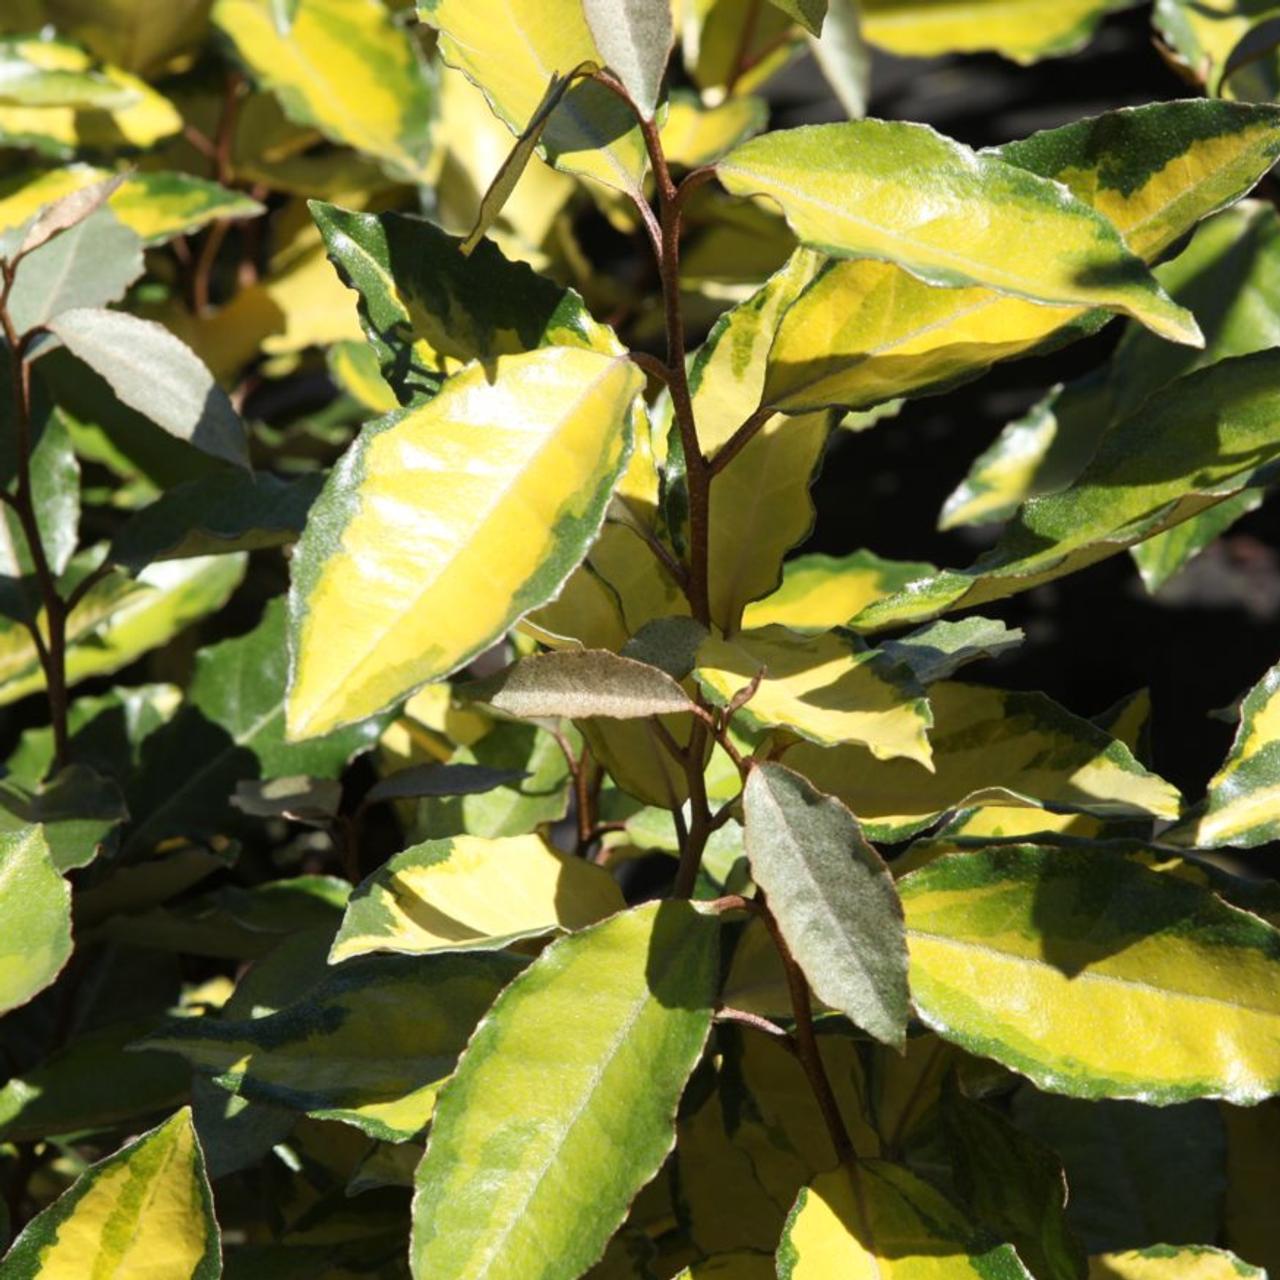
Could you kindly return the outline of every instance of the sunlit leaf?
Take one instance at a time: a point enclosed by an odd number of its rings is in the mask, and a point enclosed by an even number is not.
[[[72,947],[69,888],[54,866],[42,828],[34,826],[13,832],[0,832],[0,1009],[6,1012],[24,1004],[52,982],[71,955]]]

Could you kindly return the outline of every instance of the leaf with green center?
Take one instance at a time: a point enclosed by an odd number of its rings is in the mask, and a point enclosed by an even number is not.
[[[83,362],[106,380],[121,401],[171,434],[220,459],[249,468],[246,428],[228,397],[196,354],[163,326],[123,312],[92,308],[78,308],[60,312],[47,321],[47,326],[75,357]]]
[[[898,639],[885,641],[880,648],[885,656],[911,672],[920,684],[928,685],[951,676],[959,669],[975,661],[997,657],[1020,645],[1025,636],[1023,632],[998,620],[974,617],[958,622],[938,621]]]
[[[31,1280],[58,1275],[84,1275],[96,1269],[102,1274],[156,1274],[178,1280],[216,1280],[221,1274],[220,1232],[214,1216],[212,1196],[189,1107],[86,1170],[68,1190],[27,1224],[0,1265],[1,1280]]]
[[[943,54],[994,51],[1025,65],[1046,57],[1067,55],[1083,47],[1110,10],[1124,6],[1128,0],[936,0],[923,6],[908,0],[861,0],[866,39],[898,56],[929,57]]]
[[[554,597],[598,533],[608,501],[630,453],[632,407],[643,376],[623,358],[556,346],[467,368],[433,401],[371,423],[332,474],[313,510],[292,564],[289,729],[292,738],[313,736],[373,714],[461,666],[500,637],[515,620]],[[480,577],[487,583],[484,593],[473,590]]]
[[[421,844],[396,855],[354,891],[329,956],[331,964],[373,951],[424,954],[441,951],[498,950],[524,938],[579,929],[623,909],[624,902],[615,882],[604,870],[552,848],[540,836],[532,835],[492,840],[464,835]]]
[[[998,361],[1056,346],[1096,331],[1108,318],[1106,311],[1042,306],[984,288],[936,289],[889,262],[857,261],[831,263],[786,315],[771,354],[765,402],[792,413],[826,406],[871,407],[900,396],[941,390],[974,377]],[[1197,222],[1243,196],[1274,163],[1280,147],[1280,109],[1191,100],[1121,110],[1036,135],[988,154],[1047,179],[1065,183],[1078,200],[1096,209],[1117,228],[1132,252],[1150,263]]]
[[[1240,707],[1239,726],[1228,757],[1209,783],[1206,799],[1200,809],[1176,835],[1194,847],[1209,848],[1233,847],[1252,848],[1270,843],[1280,837],[1280,665],[1271,668],[1247,694]]]
[[[42,827],[30,826],[18,831],[0,833],[0,1011],[6,1012],[22,1005],[54,981],[72,953],[70,890],[55,866]]]
[[[381,726],[371,720],[306,743],[287,743],[284,732],[286,655],[284,601],[277,599],[269,605],[259,626],[247,635],[201,650],[184,707],[146,742],[140,769],[131,782],[127,798],[135,822],[127,838],[130,850],[144,851],[175,835],[204,836],[222,833],[228,824],[238,825],[230,801],[238,782],[258,778],[269,779],[304,774],[322,778],[336,776],[351,758],[374,744]]]
[[[401,1142],[419,1135],[431,1117],[438,1093],[481,1016],[522,965],[517,958],[499,953],[424,957],[386,956],[360,958],[335,968],[300,999],[264,1017],[176,1019],[138,1043],[141,1049],[176,1052],[222,1087],[247,1098],[353,1124],[376,1138]]]
[[[927,283],[949,287],[978,285],[1034,302],[1108,308],[1132,316],[1170,340],[1197,345],[1202,341],[1193,317],[1172,302],[1106,218],[1051,181],[987,153],[976,153],[922,125],[868,120],[777,131],[739,146],[717,165],[717,175],[734,195],[765,195],[778,202],[801,241],[834,257],[873,258],[895,263]],[[1024,235],[1029,219],[1038,227],[1034,241]]]
[[[108,559],[135,574],[151,563],[283,546],[296,540],[305,526],[307,514],[325,480],[319,473],[288,481],[263,473],[254,475],[221,472],[177,486],[131,518],[113,538]]]
[[[1109,818],[1177,817],[1181,800],[1175,788],[1140,765],[1127,747],[1093,725],[1074,716],[1041,694],[1012,692],[944,680],[930,687],[932,774],[911,760],[878,761],[860,745],[822,747],[804,742],[789,748],[783,760],[824,792],[837,796],[852,810],[870,839],[894,843],[918,832],[948,811],[986,805],[1048,808],[1051,812],[1086,813]]]
[[[519,136],[532,118],[553,74],[564,75],[585,63],[603,64],[603,57],[592,36],[581,0],[418,0],[422,19],[439,31],[439,50],[444,62],[461,71],[481,89],[496,115]],[[627,105],[602,86],[588,80],[574,87],[551,117],[542,136],[542,150],[549,162],[561,169],[595,179],[621,191],[640,195],[648,161],[643,140]]]
[[[521,659],[505,670],[481,680],[457,686],[458,695],[468,701],[479,702],[516,718],[637,719],[691,711],[691,700],[673,677],[653,665],[601,649],[540,654]]]
[[[500,997],[478,1028],[437,1108],[425,1156],[417,1171],[411,1254],[413,1276],[528,1280],[530,1258],[538,1258],[541,1280],[573,1280],[599,1259],[637,1192],[654,1176],[672,1148],[676,1106],[707,1039],[717,977],[718,923],[684,902],[663,902],[637,907],[551,945]]]
[[[1215,1096],[1248,1105],[1280,1090],[1280,932],[1258,918],[1228,906],[1203,886],[1149,870],[1111,848],[1043,848],[1025,844],[945,857],[898,882],[906,914],[913,1002],[922,1019],[944,1037],[1026,1075],[1042,1088],[1084,1098],[1128,1098],[1159,1105]]]
[[[851,633],[835,631],[806,637],[777,626],[737,633],[731,640],[709,637],[699,648],[695,676],[706,695],[723,707],[762,677],[750,699],[737,714],[739,720],[753,728],[782,727],[814,743],[830,746],[853,742],[863,745],[879,760],[903,758],[931,768],[928,734],[932,719],[923,691],[910,674],[885,653],[868,647]]]
[[[909,1012],[907,957],[900,904],[889,871],[877,853],[864,840],[853,815],[840,802],[815,790],[804,778],[779,765],[767,763],[752,769],[743,793],[745,841],[753,879],[761,888],[791,952],[818,998],[883,1043],[902,1048]]]
[[[241,61],[261,86],[275,94],[291,121],[315,128],[334,142],[350,146],[382,162],[394,177],[423,182],[427,175],[433,97],[428,74],[412,38],[377,0],[299,0],[289,30],[282,32],[272,17],[272,0],[216,0],[212,20],[231,41]]]
[[[671,5],[663,0],[583,0],[583,9],[589,29],[604,62],[618,77],[642,116],[649,121],[654,117],[674,38]]]
[[[852,622],[858,630],[869,630],[927,619],[1015,594],[1084,568],[1196,516],[1248,487],[1251,474],[1280,455],[1280,444],[1272,427],[1279,403],[1280,351],[1270,350],[1231,359],[1192,374],[1157,393],[1107,432],[1088,466],[1070,488],[1027,501],[995,547],[967,570],[945,570],[863,610]]]
[[[403,404],[436,394],[446,378],[474,359],[484,362],[543,346],[569,346],[616,355],[623,350],[610,330],[593,319],[579,295],[536,274],[525,263],[508,261],[494,244],[484,241],[468,256],[461,251],[462,242],[424,219],[393,213],[362,213],[315,201],[310,207],[331,259],[344,281],[360,295],[361,324],[380,361],[382,372]]]
[[[910,1280],[927,1275],[933,1280],[1032,1280],[1011,1245],[1001,1243],[970,1221],[929,1184],[905,1168],[879,1161],[859,1161],[821,1175],[801,1192],[787,1222],[777,1254],[779,1280],[824,1280],[837,1275],[853,1280]]]

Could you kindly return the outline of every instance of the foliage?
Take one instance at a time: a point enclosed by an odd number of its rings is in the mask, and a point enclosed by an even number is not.
[[[1168,64],[1197,87],[1186,99],[1120,109],[978,152],[917,122],[863,118],[871,56],[997,55],[1027,65],[1082,49],[1119,0],[417,0],[18,0],[0,12],[0,691],[8,752],[0,796],[0,1277],[594,1279],[1190,1280],[1280,1274],[1280,895],[1256,852],[1280,839],[1280,668],[1242,674],[1236,741],[1192,803],[1151,768],[1144,695],[1092,721],[979,670],[1025,643],[1000,603],[1127,551],[1153,592],[1266,497],[1280,464],[1280,244],[1269,172],[1280,150],[1280,24],[1265,5],[1157,0],[1151,17]],[[1003,522],[999,539],[968,568],[806,552],[821,461],[919,398],[1101,333],[1117,337],[1096,369],[1050,391],[977,459],[939,514],[943,528]],[[811,53],[844,120],[766,131],[773,78]]]

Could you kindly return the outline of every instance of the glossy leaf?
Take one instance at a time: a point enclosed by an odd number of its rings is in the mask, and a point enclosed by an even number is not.
[[[335,968],[301,998],[264,1017],[176,1019],[140,1042],[140,1048],[177,1053],[221,1086],[247,1098],[353,1124],[376,1138],[400,1142],[418,1135],[430,1119],[441,1083],[447,1078],[476,1023],[499,990],[521,967],[514,957],[496,954],[429,957],[368,957]]]
[[[66,1192],[28,1224],[0,1265],[2,1280],[31,1280],[58,1275],[86,1274],[86,1267],[110,1274],[158,1274],[178,1280],[216,1280],[221,1275],[220,1232],[214,1217],[212,1196],[189,1108],[183,1108],[169,1119],[85,1171]]]
[[[438,29],[441,57],[480,87],[493,110],[518,136],[533,116],[553,73],[563,75],[586,63],[602,64],[604,59],[591,34],[581,0],[420,0],[419,10],[423,20]],[[602,86],[587,81],[574,87],[548,122],[541,141],[545,156],[558,168],[592,178],[625,192],[638,192],[648,163],[643,141],[627,106]]]
[[[276,95],[289,118],[302,125],[313,126],[334,142],[351,146],[383,162],[393,175],[412,181],[425,178],[432,101],[427,75],[411,38],[375,0],[299,0],[291,27],[282,33],[272,18],[270,0],[216,0],[212,20],[232,42],[239,57],[258,83]]]
[[[737,633],[730,641],[711,636],[698,650],[697,680],[710,699],[725,706],[763,673],[757,689],[738,714],[741,722],[756,727],[782,727],[816,744],[831,745],[854,742],[864,745],[878,760],[903,758],[931,768],[928,733],[932,720],[923,691],[909,673],[881,651],[867,648],[853,634],[835,631],[806,637],[777,626]]]
[[[1273,1027],[1280,1014],[1274,979],[1280,971],[1280,932],[1250,914],[1236,910],[1200,886],[1147,869],[1111,851],[1027,846],[951,855],[903,879],[899,885],[906,913],[913,1001],[920,1016],[943,1036],[1028,1076],[1041,1087],[1083,1098],[1116,1097],[1165,1104],[1208,1095],[1244,1103],[1260,1100],[1276,1091],[1280,1068]]]
[[[1105,322],[1106,313],[1036,305],[983,288],[936,290],[889,263],[833,262],[785,317],[772,353],[765,401],[791,412],[831,405],[866,408],[905,394],[939,390],[973,377],[991,364],[1088,334]],[[1040,177],[1066,183],[1078,199],[1096,208],[1119,230],[1131,252],[1150,262],[1195,223],[1241,197],[1275,161],[1280,135],[1275,109],[1193,100],[1121,110],[1036,135],[990,153],[1009,164],[1025,166]]]
[[[692,701],[675,680],[657,667],[600,649],[541,654],[522,659],[498,674],[459,687],[460,695],[517,718],[636,719],[690,711]]]
[[[1180,1246],[1156,1245],[1143,1249],[1099,1256],[1090,1260],[1089,1280],[1211,1280],[1266,1280],[1266,1272],[1248,1264],[1227,1251],[1205,1246]]]
[[[248,453],[245,427],[229,399],[194,352],[160,325],[122,312],[79,307],[59,313],[48,321],[48,327],[71,353],[105,379],[122,402],[141,413],[174,436],[218,458],[248,468]]]
[[[881,1041],[902,1048],[909,1012],[906,947],[900,905],[885,863],[863,839],[854,817],[839,801],[821,794],[791,770],[772,763],[753,768],[743,793],[746,848],[753,878],[764,892],[786,942],[818,998]]]
[[[718,924],[682,902],[641,906],[554,944],[504,992],[479,1027],[440,1102],[416,1181],[411,1259],[414,1276],[527,1277],[530,1257],[540,1258],[543,1280],[572,1280],[599,1258],[636,1192],[653,1177],[672,1147],[675,1109],[708,1034],[716,976]]]
[[[1205,804],[1185,835],[1194,845],[1207,848],[1232,847],[1251,848],[1269,843],[1280,836],[1280,665],[1271,668],[1245,697],[1240,708],[1239,727],[1226,761],[1210,781]]]
[[[901,56],[925,57],[943,54],[993,50],[1024,64],[1041,58],[1072,53],[1086,44],[1108,11],[1118,6],[1115,0],[973,0],[942,0],[922,8],[908,0],[862,0],[863,19],[867,40]]]
[[[218,834],[235,817],[229,803],[238,782],[256,778],[269,779],[304,774],[322,778],[335,776],[353,756],[373,745],[380,726],[369,721],[303,744],[285,741],[285,622],[283,601],[272,601],[259,625],[247,635],[209,647],[200,652],[183,709],[148,740],[141,767],[127,795],[135,823],[129,835],[129,847],[139,852],[175,835],[197,836]]]
[[[779,1280],[821,1280],[837,1274],[855,1280],[905,1280],[925,1274],[942,1280],[977,1280],[998,1276],[1003,1280],[1029,1280],[1029,1275],[1010,1245],[1001,1244],[963,1217],[937,1190],[905,1168],[877,1161],[860,1161],[820,1176],[801,1192],[789,1218],[778,1251]]]
[[[854,745],[825,748],[805,743],[789,748],[784,762],[810,779],[816,787],[840,798],[854,813],[872,840],[897,841],[916,833],[949,810],[989,805],[1045,807],[1052,812],[1087,813],[1109,818],[1176,817],[1181,803],[1175,788],[1142,767],[1123,744],[1039,694],[1018,693],[944,681],[930,687],[932,774],[909,760],[877,761],[869,751]]]
[[[354,891],[330,954],[331,964],[376,950],[420,955],[438,951],[495,950],[523,938],[561,931],[573,932],[624,908],[622,896],[613,880],[601,868],[560,852],[535,835],[489,840],[463,835],[452,839],[426,842],[396,855]]]
[[[767,121],[767,107],[760,98],[736,96],[710,108],[704,107],[696,97],[685,92],[674,92],[670,97],[667,113],[660,132],[664,153],[669,163],[691,169],[716,161],[735,146],[761,130]]]
[[[73,308],[96,308],[121,299],[128,287],[143,271],[141,243],[138,235],[118,221],[111,209],[101,209],[23,259],[17,267],[8,307],[16,331],[21,335],[46,324]]]
[[[109,559],[134,573],[155,562],[282,546],[296,540],[305,525],[306,516],[324,481],[321,475],[308,475],[289,482],[269,474],[220,473],[175,487],[132,518],[112,540]]]
[[[0,1010],[6,1011],[21,1006],[53,982],[70,957],[72,948],[69,887],[55,868],[43,829],[34,825],[15,832],[0,832]]]
[[[929,284],[948,286],[979,285],[1036,302],[1104,307],[1129,314],[1172,341],[1200,344],[1195,318],[1170,301],[1108,220],[1045,179],[986,153],[974,153],[926,127],[899,122],[861,121],[778,131],[740,146],[716,166],[721,181],[736,195],[767,195],[779,203],[800,240],[835,257],[871,257],[894,262]],[[1018,233],[1033,218],[1040,234],[1032,244]],[[974,207],[984,210],[982,224],[975,226]]]
[[[630,407],[642,381],[638,370],[619,359],[564,347],[496,360],[492,371],[473,365],[428,405],[390,416],[368,427],[326,483],[292,563],[290,736],[312,736],[367,716],[455,669],[489,645],[516,619],[554,596],[598,531],[610,493],[630,453]],[[478,572],[490,580],[482,596],[471,590]],[[513,396],[521,403],[519,419],[508,417]]]
[[[843,626],[869,604],[892,594],[914,580],[936,573],[935,567],[926,563],[891,561],[865,549],[840,557],[816,553],[802,555],[784,563],[782,584],[770,595],[747,606],[742,624],[749,629],[779,624],[798,632],[821,632]]]
[[[509,261],[495,245],[482,241],[469,256],[462,252],[461,241],[422,219],[391,213],[361,213],[314,201],[311,209],[333,262],[346,283],[360,294],[361,324],[381,363],[383,374],[404,404],[436,393],[445,379],[473,359],[485,361],[543,346],[579,347],[614,354],[622,350],[610,331],[591,317],[579,295],[534,273],[523,263]]]
[[[589,29],[604,63],[615,72],[644,118],[650,120],[654,117],[674,37],[670,3],[651,0],[583,0],[583,9]]]
[[[1275,409],[1273,398],[1280,353],[1265,351],[1228,360],[1193,374],[1156,394],[1107,433],[1090,463],[1070,489],[1028,500],[994,549],[966,571],[944,571],[864,610],[853,622],[861,630],[924,619],[1009,596],[1083,568],[1195,516],[1245,488],[1252,472],[1280,453],[1270,427]],[[1204,430],[1208,420],[1217,423],[1214,433]],[[1163,459],[1178,459],[1172,470]]]
[[[926,626],[899,639],[885,641],[881,647],[884,656],[910,671],[923,686],[948,678],[961,668],[975,661],[999,656],[1020,645],[1024,637],[1022,630],[1009,628],[999,620],[973,617],[959,622],[940,621]]]

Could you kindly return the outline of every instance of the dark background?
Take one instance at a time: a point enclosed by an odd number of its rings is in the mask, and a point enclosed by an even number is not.
[[[1137,689],[1149,687],[1154,705],[1152,766],[1196,801],[1229,748],[1233,727],[1209,714],[1235,702],[1280,656],[1280,509],[1273,501],[1243,520],[1154,597],[1147,594],[1128,555],[1121,555],[1067,578],[981,610],[1027,630],[1021,650],[981,669],[981,677],[1011,688],[1043,690],[1080,715],[1093,716]],[[809,550],[839,554],[865,546],[890,557],[961,568],[995,540],[996,527],[937,532],[936,515],[977,454],[1054,383],[1078,376],[1106,358],[1122,327],[1114,322],[1098,337],[1046,357],[1009,362],[955,393],[909,401],[900,416],[856,436],[841,432],[814,490],[819,519]],[[1146,6],[1111,17],[1083,53],[1023,67],[990,55],[934,60],[874,58],[870,115],[922,121],[971,146],[994,145],[1117,107],[1188,96],[1192,93],[1163,62],[1153,43]],[[773,87],[774,128],[838,118],[841,111],[808,59],[791,68]]]

